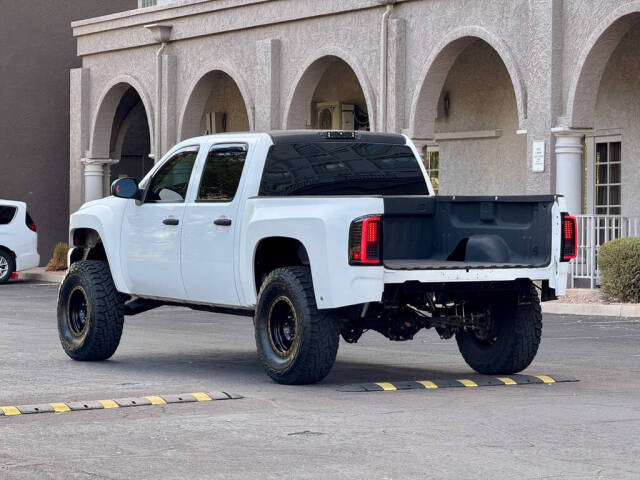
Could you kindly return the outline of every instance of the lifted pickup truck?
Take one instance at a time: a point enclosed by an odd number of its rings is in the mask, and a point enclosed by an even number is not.
[[[538,286],[543,301],[565,293],[568,261],[576,255],[576,219],[562,212],[564,199],[557,196],[436,197],[415,147],[406,136],[360,132],[288,132],[225,134],[190,139],[176,145],[140,183],[126,177],[112,184],[112,196],[88,203],[70,217],[69,271],[60,288],[58,306],[58,331],[65,352],[75,360],[104,360],[116,353],[125,317],[164,305],[181,305],[197,309],[253,316],[258,354],[267,373],[278,383],[301,384],[316,382],[327,376],[336,358],[340,336],[354,344],[366,330],[375,330],[392,340],[410,340],[421,328],[435,328],[442,338],[455,337],[464,359],[476,371],[487,374],[510,374],[523,370],[532,362],[539,346],[542,324]]]

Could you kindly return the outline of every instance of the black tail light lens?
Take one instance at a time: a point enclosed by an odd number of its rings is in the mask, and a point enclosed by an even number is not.
[[[37,232],[37,227],[35,223],[27,211],[26,216],[26,224],[28,228],[34,232]]]
[[[353,221],[350,227],[349,238],[349,265],[380,265],[382,256],[381,248],[382,242],[382,227],[381,216],[369,216],[359,218]]]
[[[562,213],[562,218],[561,227],[562,231],[561,242],[561,261],[566,262],[576,258],[578,250],[577,218],[566,213]]]

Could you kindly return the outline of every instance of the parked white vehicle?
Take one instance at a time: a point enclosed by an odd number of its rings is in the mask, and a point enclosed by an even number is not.
[[[527,368],[537,352],[542,327],[539,297],[532,282],[539,281],[543,301],[565,293],[568,261],[576,255],[575,219],[563,213],[564,199],[555,195],[491,197],[436,197],[415,147],[406,136],[363,132],[325,132],[305,131],[214,135],[187,140],[174,147],[139,184],[134,179],[119,179],[112,186],[113,196],[88,203],[71,216],[69,270],[58,295],[58,326],[64,351],[75,360],[104,360],[117,350],[125,317],[166,304],[253,316],[258,353],[268,374],[276,381],[289,384],[310,383],[322,379],[330,370],[336,357],[340,335],[348,342],[356,342],[366,330],[376,330],[392,340],[409,340],[422,328],[435,328],[443,339],[455,336],[462,354],[470,366],[481,373],[508,374]]]
[[[40,258],[37,249],[38,236],[36,226],[27,211],[27,205],[23,202],[4,200],[0,199],[0,285],[15,277],[17,272],[39,266]]]

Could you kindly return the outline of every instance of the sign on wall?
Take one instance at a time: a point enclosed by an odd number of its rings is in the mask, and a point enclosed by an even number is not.
[[[532,151],[532,172],[544,172],[545,168],[545,141],[544,140],[540,141],[534,141]]]

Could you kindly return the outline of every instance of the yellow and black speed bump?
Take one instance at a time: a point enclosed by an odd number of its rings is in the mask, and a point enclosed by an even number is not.
[[[0,406],[0,416],[10,416],[43,413],[61,413],[85,410],[97,410],[156,405],[162,405],[178,403],[203,402],[222,400],[239,399],[244,398],[236,394],[225,392],[193,392],[193,393],[123,398],[81,402],[58,402],[29,405],[9,406]]]
[[[395,391],[402,390],[430,390],[457,387],[509,386],[514,385],[539,384],[550,384],[564,382],[576,382],[579,380],[566,377],[543,375],[528,375],[516,374],[514,375],[496,377],[477,375],[471,375],[464,378],[406,381],[380,382],[356,384],[352,384],[339,387],[337,391],[350,392]]]

